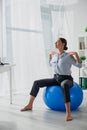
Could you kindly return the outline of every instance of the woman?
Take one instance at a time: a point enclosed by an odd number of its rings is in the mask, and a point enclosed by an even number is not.
[[[66,39],[62,38],[60,38],[56,41],[55,46],[57,50],[58,48],[58,53],[54,52],[51,52],[49,55],[49,61],[51,66],[53,66],[54,70],[55,73],[53,78],[49,79],[43,79],[34,81],[34,83],[31,90],[30,95],[29,103],[23,108],[20,110],[23,111],[32,110],[33,106],[33,103],[39,91],[39,89],[45,86],[50,87],[48,86],[56,85],[60,85],[63,92],[65,105],[66,109],[66,121],[71,121],[72,119],[72,118],[70,110],[70,95],[69,90],[73,85],[73,79],[71,75],[71,67],[72,65],[76,66],[80,68],[82,66],[81,61],[77,53],[78,52],[70,52],[68,53],[64,51],[68,49],[67,47],[67,43]]]

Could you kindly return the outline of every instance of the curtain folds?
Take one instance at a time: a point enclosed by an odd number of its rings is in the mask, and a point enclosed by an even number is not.
[[[30,90],[32,86],[34,80],[40,79],[43,78],[48,78],[51,76],[50,73],[48,63],[47,63],[49,47],[53,45],[47,45],[50,43],[44,43],[44,41],[52,41],[53,38],[53,44],[57,38],[61,36],[66,37],[68,41],[70,47],[72,46],[70,45],[73,41],[73,12],[67,12],[64,7],[65,6],[58,6],[58,10],[50,10],[50,15],[48,12],[46,18],[46,9],[44,13],[45,20],[42,21],[40,0],[9,0],[5,2],[6,13],[6,42],[7,40],[5,47],[4,52],[7,56],[9,62],[12,62],[16,64],[14,68],[14,75],[13,73],[14,78],[13,91],[15,93],[29,93]],[[8,88],[9,90],[8,74],[6,73],[7,74],[3,74],[3,78],[7,84],[7,85],[2,83],[2,85],[1,89],[2,93],[9,93]],[[49,20],[52,20],[50,21],[52,22],[48,21],[48,14],[49,16]],[[44,40],[46,35],[47,40]],[[46,27],[47,31],[43,29]],[[48,35],[47,32],[52,33]],[[1,75],[0,80],[2,80],[2,76]],[[47,25],[48,23],[49,27]],[[44,23],[44,28],[43,26]]]

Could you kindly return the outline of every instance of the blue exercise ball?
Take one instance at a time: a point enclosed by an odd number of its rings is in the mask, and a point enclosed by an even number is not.
[[[58,111],[65,111],[66,109],[65,108],[64,99],[61,87],[59,86],[48,86],[50,87],[46,87],[43,94],[43,99],[45,103],[50,109]],[[75,110],[79,107],[82,102],[83,98],[83,92],[81,88],[78,84],[74,82],[74,84],[72,88],[70,88],[70,101],[71,99],[70,104],[70,108],[71,110]]]

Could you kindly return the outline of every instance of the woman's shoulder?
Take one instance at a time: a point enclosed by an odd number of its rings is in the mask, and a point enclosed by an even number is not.
[[[69,58],[73,58],[73,56],[69,54],[71,53],[69,52],[65,52],[65,55]]]
[[[63,54],[68,56],[68,52],[63,52],[65,53]]]

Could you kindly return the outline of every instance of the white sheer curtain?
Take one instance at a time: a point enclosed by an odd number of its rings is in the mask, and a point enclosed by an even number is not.
[[[7,48],[6,53],[9,61],[13,62],[17,65],[14,68],[14,75],[13,94],[14,92],[19,93],[28,93],[29,95],[29,92],[32,86],[33,81],[39,79],[43,78],[47,78],[49,77],[49,73],[46,60],[45,49],[43,39],[43,34],[41,18],[40,5],[40,0],[34,1],[36,0],[8,0],[10,1],[6,1],[6,23],[7,41]],[[5,83],[6,83],[8,83],[6,91],[6,84],[3,87],[3,83],[2,82],[3,91],[9,92],[9,86],[8,79],[4,77],[5,79]]]
[[[6,26],[5,21],[6,23],[5,18],[6,18],[5,15],[5,0],[0,0],[0,61],[3,62],[4,62],[4,59],[6,62]],[[0,96],[7,95],[7,94],[9,91],[9,78],[7,77],[9,77],[7,72],[3,72],[5,73],[0,73]]]
[[[30,89],[34,80],[42,78],[48,77],[48,69],[46,63],[45,51],[43,39],[43,33],[41,19],[40,4],[40,0],[34,1],[36,0],[14,0],[12,1],[11,2],[11,27],[8,27],[8,31],[9,29],[12,33],[12,44],[13,56],[13,60],[16,64],[15,71],[15,87],[17,92],[27,92],[27,90],[29,94],[29,89]]]
[[[68,41],[69,50],[70,49],[74,48],[73,47],[73,43],[72,45],[73,41],[73,39],[74,29],[73,31],[74,27],[74,12],[72,11],[66,11],[66,10],[62,8],[62,10],[57,11],[59,12],[55,11],[52,11],[52,28],[54,43],[56,39],[57,40],[58,37],[65,37]]]
[[[44,47],[44,45],[43,32],[41,17],[40,2],[40,0],[7,0],[9,1],[5,1],[6,7],[6,33],[7,37],[6,39],[7,43],[6,43],[4,52],[7,56],[9,62],[10,61],[16,63],[16,65],[14,68],[14,77],[13,92],[24,93],[29,93],[30,90],[32,85],[33,81],[42,78],[46,78],[50,77],[49,70],[46,59],[46,54],[45,52],[50,48],[45,48],[49,45],[46,46],[46,43]],[[52,12],[50,13],[52,22],[51,26],[53,43],[55,42],[57,38],[61,36],[66,38],[68,42],[69,51],[70,50],[74,50],[73,46],[74,38],[74,29],[73,31],[74,23],[74,15],[72,10],[67,11],[66,4],[64,7],[64,2],[60,0],[60,5],[58,2],[58,8],[55,12],[55,8],[49,10]],[[2,88],[1,90],[5,93],[9,92],[8,91],[9,85],[7,75],[3,78],[1,75]],[[74,78],[77,78],[77,74],[76,77]],[[5,82],[2,81],[4,80]]]

